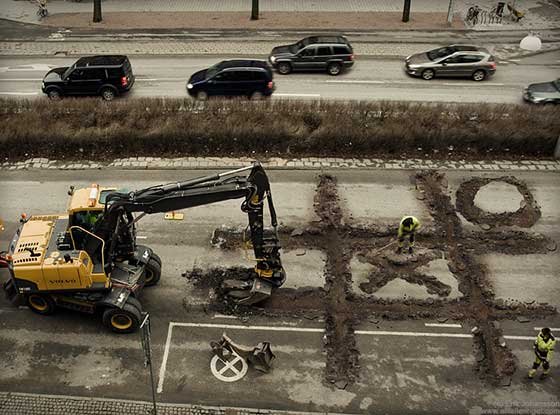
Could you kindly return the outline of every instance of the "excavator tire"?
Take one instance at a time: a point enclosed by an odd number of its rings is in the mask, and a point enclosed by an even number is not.
[[[162,261],[160,257],[156,253],[152,252],[151,258],[155,260],[160,266],[160,269],[162,266]]]
[[[55,311],[56,307],[55,301],[53,300],[51,296],[44,294],[31,294],[26,297],[27,306],[34,312],[38,314],[45,315],[50,315]]]
[[[143,308],[139,300],[131,295],[127,298],[126,303],[127,304],[129,304],[135,307],[142,313],[143,309]]]
[[[157,260],[157,259],[152,256],[146,265],[144,273],[145,277],[145,286],[152,286],[156,285],[159,281],[161,277],[161,264]]]
[[[130,333],[137,330],[141,322],[141,313],[139,309],[128,302],[121,308],[109,308],[104,311],[103,316],[103,324],[115,333]]]

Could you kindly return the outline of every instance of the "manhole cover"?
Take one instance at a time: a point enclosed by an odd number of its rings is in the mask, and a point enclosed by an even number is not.
[[[236,353],[232,352],[231,356],[226,356],[227,360],[223,360],[216,355],[212,357],[210,364],[212,374],[218,379],[224,382],[234,382],[243,378],[246,374],[248,369],[248,365],[246,361]]]

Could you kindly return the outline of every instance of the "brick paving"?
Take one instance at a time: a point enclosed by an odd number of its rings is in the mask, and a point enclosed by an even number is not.
[[[310,169],[314,170],[331,169],[407,169],[422,170],[426,169],[447,170],[483,171],[529,171],[560,172],[560,160],[495,160],[491,161],[461,160],[428,160],[424,159],[392,160],[369,158],[327,158],[308,157],[291,159],[279,158],[271,158],[261,162],[267,169]],[[0,165],[0,170],[9,171],[15,171],[39,169],[54,170],[120,169],[152,169],[156,170],[177,169],[211,169],[241,167],[249,164],[254,160],[250,158],[201,157],[164,158],[154,157],[128,157],[105,162],[97,161],[58,161],[45,158],[34,158],[17,162],[5,162]]]
[[[0,414],[5,415],[140,415],[148,415],[153,413],[153,406],[152,402],[71,396],[63,396],[5,392],[0,392]],[[243,408],[232,408],[183,404],[177,404],[157,403],[157,415],[282,415],[311,415],[315,413]]]

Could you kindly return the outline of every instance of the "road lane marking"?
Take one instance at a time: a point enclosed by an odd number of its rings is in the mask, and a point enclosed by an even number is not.
[[[170,345],[174,326],[181,327],[207,328],[224,329],[251,330],[286,332],[320,333],[324,333],[326,329],[320,328],[315,328],[276,326],[262,326],[236,325],[205,323],[191,323],[169,322],[168,331],[164,352],[159,375],[157,393],[162,393],[167,363],[169,357]],[[471,333],[442,333],[420,332],[384,331],[378,331],[356,330],[354,334],[361,335],[386,336],[429,337],[450,338],[460,338],[471,339],[475,336]],[[503,335],[504,339],[513,340],[526,340],[531,341],[535,339],[530,336],[521,336]]]
[[[536,331],[538,331],[542,330],[543,327],[534,327],[535,332]],[[550,328],[551,331],[560,331],[560,328]]]
[[[301,94],[283,93],[273,93],[273,96],[278,97],[319,97],[322,95],[318,94]]]
[[[8,78],[6,79],[0,79],[0,81],[5,82],[23,82],[28,81],[39,82],[43,80],[42,78]]]
[[[212,317],[215,318],[232,319],[237,319],[237,316],[231,315],[216,314]]]
[[[447,323],[449,324],[437,323],[425,323],[425,326],[428,327],[437,327],[456,328],[460,328],[462,327],[461,324],[455,324]]]
[[[392,81],[385,81],[365,80],[327,80],[326,83],[342,83],[371,84],[384,84]]]
[[[145,236],[137,235],[136,238],[139,239],[147,239],[147,236]]]
[[[37,95],[40,93],[38,92],[14,92],[0,91],[0,95]]]

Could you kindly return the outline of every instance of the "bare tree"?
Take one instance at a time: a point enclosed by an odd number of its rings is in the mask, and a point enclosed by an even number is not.
[[[101,0],[94,0],[93,5],[94,5],[93,16],[93,22],[100,22],[102,21],[102,17]]]

